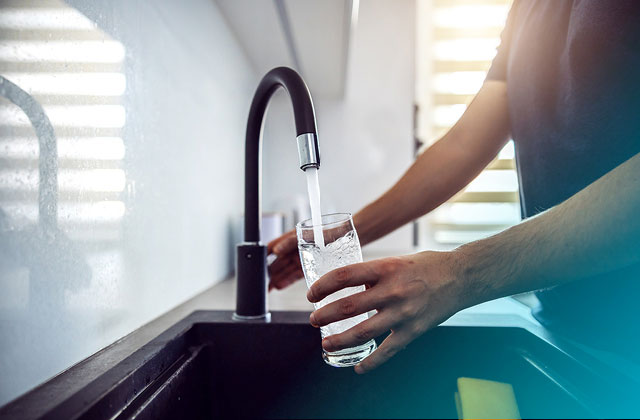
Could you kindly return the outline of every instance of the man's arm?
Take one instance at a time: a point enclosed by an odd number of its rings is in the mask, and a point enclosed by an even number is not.
[[[434,209],[457,193],[476,177],[498,153],[509,139],[509,122],[506,91],[506,83],[501,81],[486,81],[458,122],[442,138],[421,154],[396,184],[379,198],[354,215],[354,221],[362,246],[385,235]]]
[[[456,252],[460,257],[462,269],[460,275],[469,291],[475,290],[479,299],[487,300],[524,291],[544,288],[599,274],[640,262],[640,153],[620,165],[564,202],[543,213],[492,237],[462,246]]]
[[[505,144],[509,136],[509,123],[506,92],[506,83],[501,81],[486,81],[466,111],[452,129],[438,141],[419,156],[414,163],[394,186],[379,198],[354,216],[354,222],[361,244],[364,245],[377,239],[437,207],[459,191],[481,172]],[[270,288],[284,288],[302,276],[298,254],[295,232],[289,232],[269,243],[268,252],[274,254],[278,257],[270,266]]]
[[[539,215],[489,238],[470,243],[450,252],[425,252],[409,256],[384,259],[348,266],[332,271],[313,284],[308,293],[309,301],[316,302],[344,287],[364,284],[370,286],[363,292],[334,302],[312,313],[310,320],[313,325],[320,326],[375,309],[379,312],[368,320],[340,334],[324,338],[323,347],[328,351],[335,351],[362,343],[387,331],[392,331],[380,348],[355,368],[359,374],[379,366],[425,331],[445,320],[459,310],[481,302],[520,292],[553,286],[627,266],[640,261],[640,153],[605,175],[566,201]]]

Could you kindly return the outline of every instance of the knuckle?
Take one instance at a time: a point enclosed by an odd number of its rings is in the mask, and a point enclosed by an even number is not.
[[[427,288],[427,286],[425,282],[415,279],[410,281],[407,284],[407,288],[409,292],[409,294],[413,296],[418,295],[424,293]]]
[[[402,305],[400,309],[400,313],[403,318],[414,318],[418,313],[418,309],[415,304],[410,303],[406,303]]]
[[[335,279],[336,281],[339,285],[344,284],[348,282],[350,277],[350,272],[349,268],[345,266],[346,267],[341,267],[335,270]]]
[[[333,335],[325,339],[326,340],[330,343],[330,347],[333,349],[339,349],[343,347],[344,341],[341,335]]]
[[[383,346],[379,348],[379,349],[384,357],[387,359],[392,357],[398,352],[398,348],[394,346]]]
[[[380,270],[383,275],[387,275],[395,273],[403,264],[401,258],[395,257],[390,257],[380,261]]]
[[[402,300],[406,297],[407,293],[405,288],[403,285],[399,284],[394,284],[390,289],[388,293],[389,300],[390,299],[394,301],[398,301]]]
[[[413,336],[419,336],[423,334],[427,331],[427,326],[422,323],[413,323],[415,324],[411,325],[410,330]]]
[[[359,341],[366,341],[372,338],[372,332],[370,328],[362,324],[360,324],[355,328],[354,335],[355,339]]]
[[[351,317],[352,316],[356,315],[357,309],[357,307],[353,299],[349,297],[347,297],[340,300],[340,313],[343,315]]]

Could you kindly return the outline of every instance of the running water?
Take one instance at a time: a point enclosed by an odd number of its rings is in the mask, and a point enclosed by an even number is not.
[[[318,177],[317,168],[310,167],[305,170],[309,200],[314,233],[314,241],[320,248],[324,248],[324,241],[321,223],[322,225],[320,198],[320,191]]]

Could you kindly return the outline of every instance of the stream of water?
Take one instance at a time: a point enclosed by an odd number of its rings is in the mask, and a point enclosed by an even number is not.
[[[305,170],[310,207],[314,233],[314,241],[320,248],[324,248],[324,241],[322,229],[322,225],[320,197],[320,191],[318,177],[318,169],[312,167]]]

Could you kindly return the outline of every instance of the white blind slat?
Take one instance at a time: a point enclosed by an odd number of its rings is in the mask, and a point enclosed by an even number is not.
[[[422,90],[418,92],[418,132],[424,144],[429,145],[455,124],[482,85],[495,53],[511,2],[510,0],[420,0],[424,2],[418,9],[418,33],[422,38],[417,41],[419,67],[417,85]],[[511,141],[477,178],[427,219],[434,242],[454,245],[487,236],[517,223],[519,217],[517,176],[515,170],[513,146]],[[478,209],[472,206],[484,206],[481,213],[493,217],[478,218]]]

